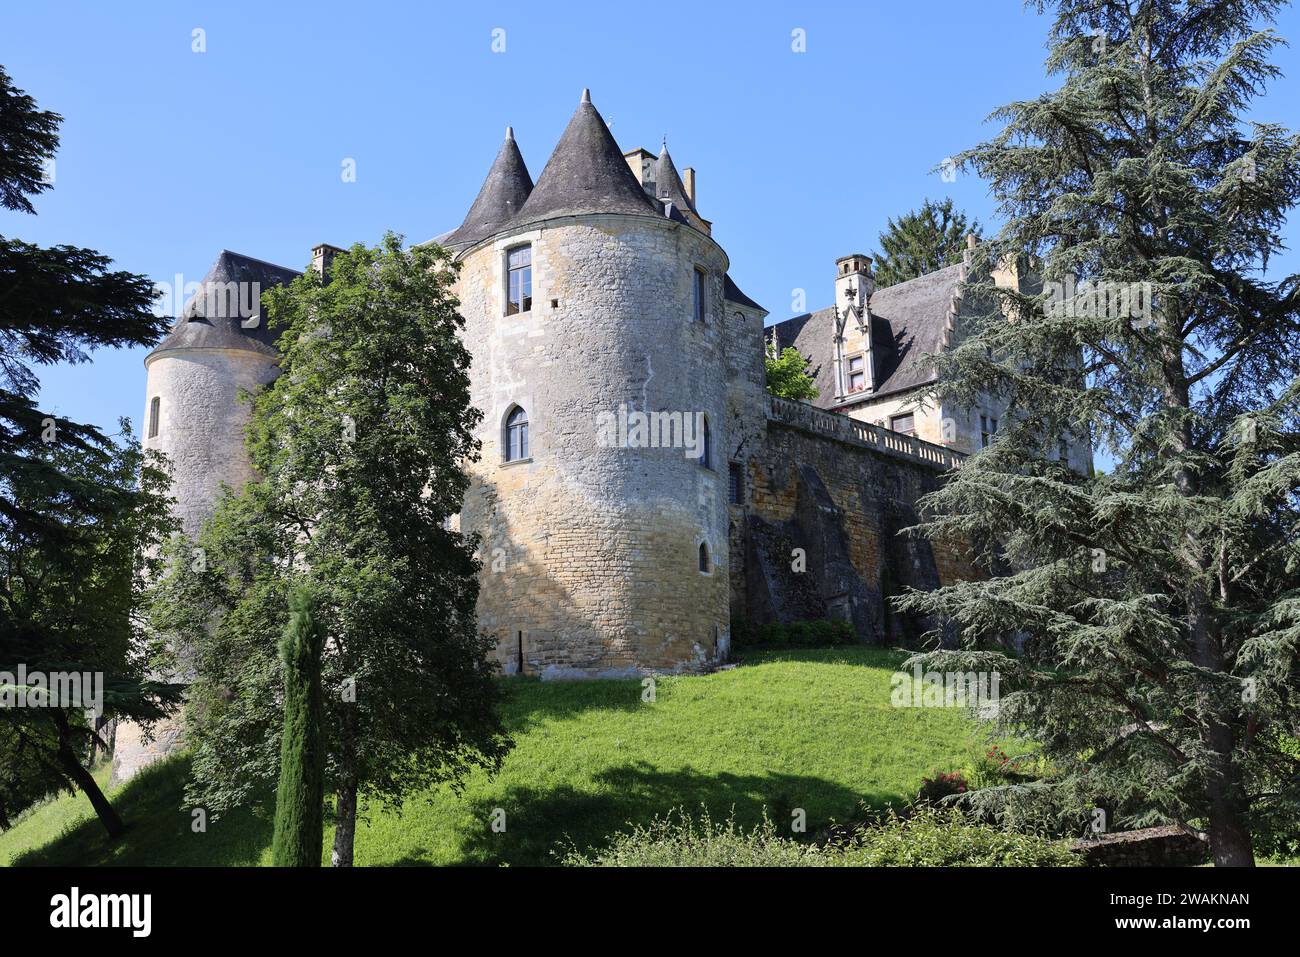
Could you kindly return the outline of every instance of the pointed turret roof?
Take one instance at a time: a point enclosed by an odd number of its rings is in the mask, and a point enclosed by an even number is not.
[[[444,245],[466,247],[494,233],[518,214],[533,190],[534,185],[515,140],[512,128],[507,127],[505,139],[474,202],[461,226],[445,238]]]
[[[552,217],[590,213],[613,213],[662,215],[661,211],[636,180],[603,119],[591,102],[589,92],[584,89],[582,99],[547,163],[535,187],[514,223],[520,225]]]
[[[255,301],[254,293],[266,292],[271,287],[289,283],[300,272],[226,250],[222,250],[202,282],[200,288],[185,306],[178,320],[169,333],[150,355],[175,349],[205,348],[249,351],[276,356],[275,337],[269,329],[259,301]],[[252,315],[244,316],[239,313],[246,307],[251,308]]]
[[[671,202],[680,209],[687,209],[695,213],[694,204],[686,194],[684,187],[670,155],[665,140],[655,164],[655,182],[657,198],[662,202]]]

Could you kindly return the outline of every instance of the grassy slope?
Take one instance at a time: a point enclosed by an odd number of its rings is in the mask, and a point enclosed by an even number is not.
[[[960,709],[894,709],[889,704],[889,679],[902,655],[872,648],[764,653],[742,668],[706,676],[658,678],[656,703],[642,703],[639,680],[550,683],[511,678],[505,714],[517,744],[498,776],[473,775],[460,796],[443,789],[409,803],[401,815],[376,808],[357,834],[357,864],[545,864],[559,845],[598,846],[606,835],[679,805],[724,815],[733,808],[741,823],[757,822],[764,806],[806,809],[810,833],[833,818],[850,819],[861,801],[878,806],[914,795],[923,773],[960,767],[988,744]],[[81,795],[62,798],[36,811],[0,838],[0,864],[23,854],[20,863],[243,864],[269,863],[270,817],[264,811],[247,811],[210,823],[206,833],[192,832],[190,812],[179,807],[186,762],[176,759],[146,772],[112,796],[132,832],[111,848]],[[496,807],[505,810],[506,832],[494,834],[489,822]]]

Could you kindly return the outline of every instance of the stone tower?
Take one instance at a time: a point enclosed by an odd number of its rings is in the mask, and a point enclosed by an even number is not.
[[[666,149],[653,165],[656,183],[644,183],[632,171],[586,92],[534,187],[510,131],[464,224],[442,241],[456,251],[463,267],[457,283],[472,366],[472,403],[484,412],[481,453],[460,525],[483,536],[479,626],[494,636],[503,668],[548,677],[612,675],[700,669],[724,654],[729,640],[727,404],[724,289],[728,260],[684,189]]]
[[[168,336],[145,359],[147,375],[143,446],[166,454],[170,461],[175,509],[187,536],[194,537],[220,497],[223,484],[238,488],[253,475],[243,445],[250,407],[239,399],[240,390],[252,392],[270,382],[277,373],[274,341],[261,314],[260,292],[290,280],[297,272],[223,250]],[[149,762],[179,747],[179,720],[157,723],[151,743],[143,740],[139,726],[123,723],[116,730],[112,782],[124,781]]]

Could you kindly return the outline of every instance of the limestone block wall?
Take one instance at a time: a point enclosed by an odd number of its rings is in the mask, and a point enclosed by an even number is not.
[[[530,231],[494,238],[465,253],[457,288],[466,322],[465,342],[472,355],[472,403],[486,414],[480,428],[482,451],[461,516],[461,530],[482,535],[479,625],[497,639],[497,656],[505,669],[550,677],[592,676],[700,669],[716,658],[729,636],[726,455],[729,443],[724,357],[723,279],[727,258],[712,240],[687,226],[651,217],[592,215],[551,220]],[[712,443],[711,468],[680,447],[619,447],[601,428],[613,418],[640,411],[706,416]],[[506,252],[525,242],[532,246],[532,309],[524,314],[505,315]],[[517,404],[529,419],[529,457],[521,462],[504,462],[504,421]],[[692,303],[696,268],[706,271],[705,320],[696,322]],[[699,545],[707,547],[708,571],[699,571]]]
[[[740,502],[732,502],[728,493],[728,531],[730,615],[732,619],[745,619],[745,569],[742,544],[746,505],[751,493],[745,462],[764,441],[766,432],[766,405],[763,321],[765,313],[761,310],[726,302],[727,315],[724,325],[724,347],[726,351],[728,468],[734,463],[740,467]]]
[[[239,400],[240,389],[253,392],[270,382],[277,372],[272,357],[253,351],[217,349],[182,349],[154,355],[148,359],[143,447],[164,452],[172,463],[172,490],[176,511],[188,536],[196,535],[204,519],[210,514],[220,495],[222,483],[238,488],[253,476],[244,449],[244,431],[251,410],[248,404]],[[149,436],[153,398],[159,399],[158,434]]]
[[[733,597],[733,607],[744,609],[746,618],[758,622],[837,618],[850,621],[859,637],[870,642],[912,642],[936,623],[906,618],[891,611],[887,600],[905,587],[926,588],[982,576],[960,542],[936,543],[899,532],[919,521],[918,499],[941,482],[941,467],[875,451],[769,417],[764,440],[745,461],[751,492],[740,531],[732,540],[732,562],[744,561],[743,593]],[[795,548],[803,551],[804,571],[795,570]]]

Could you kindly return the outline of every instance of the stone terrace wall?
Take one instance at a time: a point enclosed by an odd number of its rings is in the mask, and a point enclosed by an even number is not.
[[[958,543],[936,543],[898,532],[918,522],[917,500],[938,487],[944,472],[961,464],[960,453],[801,403],[768,397],[766,437],[745,459],[746,493],[744,504],[731,506],[731,561],[746,571],[732,580],[732,617],[757,623],[828,618],[850,620],[858,637],[871,642],[912,643],[934,623],[903,618],[891,611],[886,600],[908,586],[927,589],[980,575]],[[806,570],[793,569],[797,549],[803,549]]]

